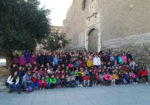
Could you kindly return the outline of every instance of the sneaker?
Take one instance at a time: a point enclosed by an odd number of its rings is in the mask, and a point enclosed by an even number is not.
[[[29,93],[28,89],[27,91],[26,89],[26,93]]]

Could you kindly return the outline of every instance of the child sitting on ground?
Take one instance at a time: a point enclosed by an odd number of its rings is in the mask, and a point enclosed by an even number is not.
[[[44,76],[43,77],[42,75],[41,80],[39,80],[40,91],[42,89],[46,89],[45,88],[47,84],[47,83]]]
[[[90,82],[90,77],[87,73],[86,76],[83,77],[84,85],[84,87],[88,86],[89,88]]]
[[[50,79],[50,87],[53,88],[55,87],[57,81],[54,75],[52,75]]]

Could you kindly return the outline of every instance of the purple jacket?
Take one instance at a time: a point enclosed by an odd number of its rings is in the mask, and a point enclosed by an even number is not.
[[[29,61],[33,66],[34,61],[36,61],[36,58],[31,56],[29,60]]]
[[[26,64],[26,58],[25,57],[21,57],[20,60],[20,65],[23,66]]]
[[[19,64],[19,58],[15,57],[14,59],[13,57],[13,63],[15,64]]]

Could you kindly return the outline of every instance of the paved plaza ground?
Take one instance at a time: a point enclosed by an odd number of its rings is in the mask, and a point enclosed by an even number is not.
[[[150,85],[142,84],[138,84],[136,85],[127,85],[111,86],[107,87],[105,86],[95,87],[75,88],[56,89],[42,90],[38,90],[28,94],[24,93],[20,94],[13,93],[9,94],[8,92],[0,92],[0,105],[150,105]]]

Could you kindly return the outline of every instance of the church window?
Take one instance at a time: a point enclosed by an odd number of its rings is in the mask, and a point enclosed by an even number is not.
[[[84,9],[85,11],[86,5],[87,0],[83,0],[82,7],[83,11]]]

